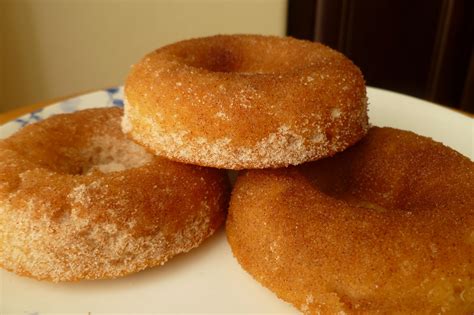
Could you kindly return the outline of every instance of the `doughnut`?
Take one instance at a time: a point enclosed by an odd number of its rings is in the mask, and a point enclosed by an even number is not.
[[[224,221],[229,192],[226,174],[222,171],[181,164],[157,157],[129,139],[122,133],[120,125],[122,110],[117,108],[83,110],[72,114],[57,115],[40,122],[25,127],[9,138],[0,141],[0,266],[19,275],[57,282],[87,279],[115,278],[165,263],[171,257],[188,251],[197,246],[213,233]]]
[[[160,48],[147,55],[133,67],[125,82],[125,105],[122,129],[136,141],[157,154],[177,161],[204,166],[229,169],[272,168],[299,164],[332,155],[352,145],[365,135],[368,127],[366,89],[363,77],[359,69],[343,55],[321,44],[291,38],[251,35],[220,35],[209,37],[186,40]]]
[[[232,195],[226,228],[228,240],[234,255],[243,268],[264,286],[305,313],[312,314],[372,314],[376,313],[391,314],[472,314],[474,310],[474,163],[455,151],[433,140],[402,130],[373,127],[359,143],[334,157],[286,169],[270,170],[250,170],[239,175]]]

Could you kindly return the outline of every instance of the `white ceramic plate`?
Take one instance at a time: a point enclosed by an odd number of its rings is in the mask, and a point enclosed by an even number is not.
[[[224,313],[298,313],[293,307],[279,299],[244,272],[232,256],[222,229],[200,247],[186,254],[180,255],[161,267],[150,269],[121,279],[59,284],[38,281],[22,277],[0,270],[0,313],[40,314],[45,313]],[[474,158],[474,119],[431,103],[407,96],[374,88],[368,88],[371,124],[381,126],[390,126],[410,130],[442,142],[472,159]],[[87,94],[52,105],[8,123],[0,127],[0,138],[6,137],[27,124],[58,113],[70,112],[91,107],[122,106],[122,88],[117,88]]]

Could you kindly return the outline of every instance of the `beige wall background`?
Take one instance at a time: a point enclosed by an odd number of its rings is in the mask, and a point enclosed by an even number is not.
[[[0,0],[0,111],[6,111],[16,107],[89,90],[122,84],[130,66],[146,53],[160,46],[183,39],[220,33],[251,33],[285,35],[287,0]]]

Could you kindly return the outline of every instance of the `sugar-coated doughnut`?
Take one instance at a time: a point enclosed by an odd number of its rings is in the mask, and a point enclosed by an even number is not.
[[[250,35],[221,35],[182,41],[159,49],[149,54],[133,67],[125,83],[125,112],[122,129],[135,140],[157,154],[174,160],[198,165],[232,169],[277,167],[294,165],[332,155],[355,143],[366,133],[368,124],[366,91],[364,79],[359,69],[343,55],[321,44],[290,38]]]
[[[164,263],[173,256],[196,247],[216,230],[224,220],[228,193],[226,174],[221,171],[176,163],[153,155],[140,146],[125,137],[120,128],[122,111],[117,108],[83,110],[72,114],[57,115],[35,124],[27,126],[9,138],[0,141],[0,266],[21,275],[54,281],[72,281],[84,279],[114,278]]]
[[[457,152],[434,141],[410,132],[387,128],[373,128],[359,143],[334,157],[286,169],[248,171],[239,176],[232,195],[227,225],[228,240],[235,256],[245,270],[280,297],[307,314],[440,314],[472,314],[474,310],[474,163]]]

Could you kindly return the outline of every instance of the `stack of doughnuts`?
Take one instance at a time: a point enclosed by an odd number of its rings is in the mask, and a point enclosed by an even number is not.
[[[0,265],[19,274],[56,281],[117,277],[163,263],[172,256],[197,246],[215,231],[224,220],[229,197],[229,190],[225,170],[240,170],[232,192],[226,224],[227,238],[236,259],[257,281],[306,314],[385,313],[441,313],[466,314],[474,311],[474,163],[457,152],[428,138],[397,129],[370,127],[368,123],[366,87],[361,71],[343,55],[321,44],[289,38],[249,35],[221,35],[184,41],[163,47],[147,55],[133,67],[125,83],[125,105],[123,113],[117,109],[99,109],[58,116],[25,128],[10,138],[0,142]]]

